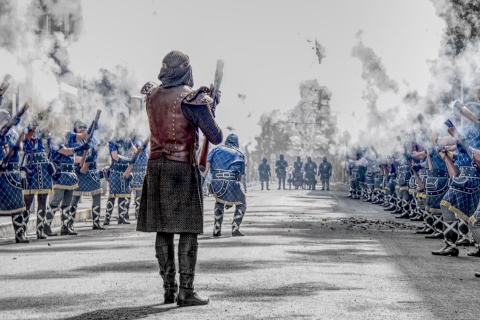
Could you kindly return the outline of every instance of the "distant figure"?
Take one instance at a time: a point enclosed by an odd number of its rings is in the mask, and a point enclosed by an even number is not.
[[[298,156],[297,155],[297,159],[294,163],[293,180],[293,184],[295,188],[295,189],[302,188],[303,188],[303,162],[302,162],[300,157]]]
[[[261,190],[265,189],[264,188],[264,182],[266,182],[266,189],[269,190],[269,181],[271,177],[271,170],[270,166],[267,162],[267,158],[263,158],[262,162],[259,166],[258,168],[259,176],[261,183]]]
[[[306,184],[307,184],[309,190],[315,190],[317,181],[315,178],[317,171],[317,164],[313,161],[312,161],[311,157],[307,157],[307,162],[304,167]]]
[[[287,162],[284,158],[284,154],[280,154],[279,159],[277,160],[275,165],[277,177],[278,177],[279,184],[278,186],[278,190],[280,190],[282,185],[284,190],[287,188],[285,188],[286,168],[288,167],[288,163]]]
[[[332,167],[331,163],[327,161],[327,157],[323,157],[323,162],[319,165],[318,174],[319,175],[322,182],[322,190],[325,190],[325,186],[327,191],[328,189],[329,191],[329,180],[331,176],[332,172]]]

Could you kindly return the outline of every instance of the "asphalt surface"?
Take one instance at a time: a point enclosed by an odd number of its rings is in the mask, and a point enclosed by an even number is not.
[[[76,224],[80,235],[56,237],[41,241],[34,240],[29,244],[13,244],[13,240],[1,240],[0,248],[0,319],[423,319],[479,319],[480,279],[474,277],[474,271],[480,271],[480,259],[466,256],[467,248],[461,248],[459,257],[440,257],[431,255],[430,251],[442,247],[442,240],[428,240],[413,233],[418,223],[397,220],[378,206],[345,198],[344,186],[334,186],[332,191],[282,190],[259,191],[257,185],[248,194],[247,212],[242,227],[245,237],[230,237],[230,228],[233,209],[226,211],[222,238],[211,238],[214,200],[207,197],[205,208],[205,234],[199,237],[199,251],[195,285],[198,293],[211,298],[208,306],[180,308],[173,304],[163,305],[163,290],[154,251],[155,234],[135,232],[135,222],[128,226],[113,224],[105,231],[92,231],[90,223]]]

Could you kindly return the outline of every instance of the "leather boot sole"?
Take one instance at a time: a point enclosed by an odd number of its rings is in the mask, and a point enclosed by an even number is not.
[[[445,256],[450,256],[455,257],[459,255],[459,251],[457,248],[453,248],[451,249],[444,250],[432,251],[433,256],[434,255]]]

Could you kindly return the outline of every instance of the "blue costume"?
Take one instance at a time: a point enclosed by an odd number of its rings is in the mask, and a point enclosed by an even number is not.
[[[276,173],[279,180],[279,185],[278,190],[280,190],[282,185],[284,190],[286,189],[285,186],[286,170],[288,166],[288,164],[286,160],[284,160],[284,155],[282,154],[280,154],[279,159],[276,161],[275,168]]]
[[[101,194],[104,192],[101,187],[101,174],[97,167],[98,155],[98,140],[94,137],[92,137],[89,146],[89,150],[85,151],[80,151],[75,154],[76,158],[75,168],[78,178],[78,188],[74,190],[72,200],[70,206],[70,215],[72,218],[69,222],[69,228],[74,231],[74,221],[81,196],[92,196],[92,212],[93,230],[102,230],[104,229],[100,224]],[[88,168],[86,172],[82,174],[79,159],[81,159],[86,151],[87,155],[85,158],[85,167],[88,163]],[[74,126],[75,131],[83,129],[86,130],[87,128],[86,124],[80,120],[76,120]],[[77,141],[71,145],[73,146],[79,146],[81,143]]]
[[[316,163],[311,160],[311,157],[307,157],[307,162],[304,166],[306,183],[310,191],[311,190],[315,190],[315,187],[317,182],[315,178],[315,177],[317,173],[317,167]]]
[[[0,174],[0,213],[5,214],[11,214],[15,235],[15,240],[22,243],[29,242],[26,238],[26,223],[24,213],[26,208],[23,196],[23,192],[21,179],[19,157],[18,149],[16,147],[16,143],[19,137],[17,133],[14,129],[10,129],[4,138],[4,141],[1,141],[0,161],[3,161],[7,157],[7,153],[14,148],[16,149],[10,159],[8,166]]]
[[[111,165],[107,174],[109,185],[109,193],[106,210],[106,217],[103,225],[109,225],[115,202],[115,199],[118,198],[118,224],[131,224],[128,220],[128,213],[131,195],[131,184],[132,176],[125,178],[124,175],[130,163],[133,165],[132,159],[126,157],[134,146],[130,140],[114,139],[109,142],[109,150],[111,158]],[[111,154],[116,151],[118,155],[118,160],[115,160]]]
[[[214,215],[214,229],[213,236],[221,236],[221,227],[223,220],[225,205],[236,205],[236,208],[232,224],[232,235],[244,235],[239,230],[239,228],[246,210],[246,197],[244,188],[238,176],[245,174],[245,158],[243,154],[239,149],[238,139],[236,135],[230,134],[227,138],[224,146],[217,147],[209,153],[207,161],[209,162],[212,175],[212,180],[210,186],[210,191],[216,199]]]
[[[133,178],[131,182],[131,187],[135,194],[135,217],[138,218],[139,209],[140,205],[143,184],[146,174],[147,166],[148,162],[149,150],[147,146],[143,146],[143,141],[136,139],[134,139],[137,148],[143,148],[135,162],[132,172]]]
[[[457,241],[463,241],[470,242],[466,239],[468,231],[468,225],[466,221],[469,221],[474,215],[480,199],[480,175],[475,164],[468,154],[464,153],[457,153],[454,158],[456,167],[459,168],[460,175],[450,179],[448,190],[440,203],[443,218],[443,222],[445,226],[444,235],[445,247],[439,250],[432,251],[432,254],[439,255],[449,255],[456,256],[459,252],[457,248]],[[467,144],[476,149],[480,149],[480,132],[473,123],[469,122],[463,128],[464,137]]]
[[[55,172],[55,167],[49,160],[46,154],[43,139],[45,136],[43,132],[32,127],[26,129],[26,138],[24,141],[24,159],[22,165],[27,169],[26,180],[26,185],[24,191],[24,196],[27,213],[27,217],[29,217],[31,208],[35,195],[37,196],[37,214],[36,233],[38,239],[46,239],[46,236],[54,235],[51,229],[51,224],[54,218],[53,213],[47,209],[47,201],[48,195],[53,193],[53,183],[52,176]]]
[[[88,145],[84,144],[77,146],[77,134],[73,132],[69,132],[63,137],[49,137],[48,142],[50,149],[50,160],[56,167],[56,171],[53,177],[54,185],[54,194],[50,201],[50,211],[46,211],[48,216],[55,213],[60,207],[62,224],[61,229],[61,235],[77,235],[77,233],[73,228],[74,217],[71,211],[66,209],[70,207],[73,195],[73,191],[78,187],[78,178],[74,166],[75,161],[74,154],[79,151],[88,149]],[[70,155],[63,155],[60,151],[74,152]],[[64,146],[64,140],[67,140],[67,144]]]

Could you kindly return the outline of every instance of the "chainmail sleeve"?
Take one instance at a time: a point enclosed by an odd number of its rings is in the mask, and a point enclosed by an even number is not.
[[[216,145],[222,142],[223,138],[222,132],[215,120],[211,111],[210,107],[206,105],[193,105],[183,102],[182,105],[182,111],[185,117],[203,132],[210,143]]]

